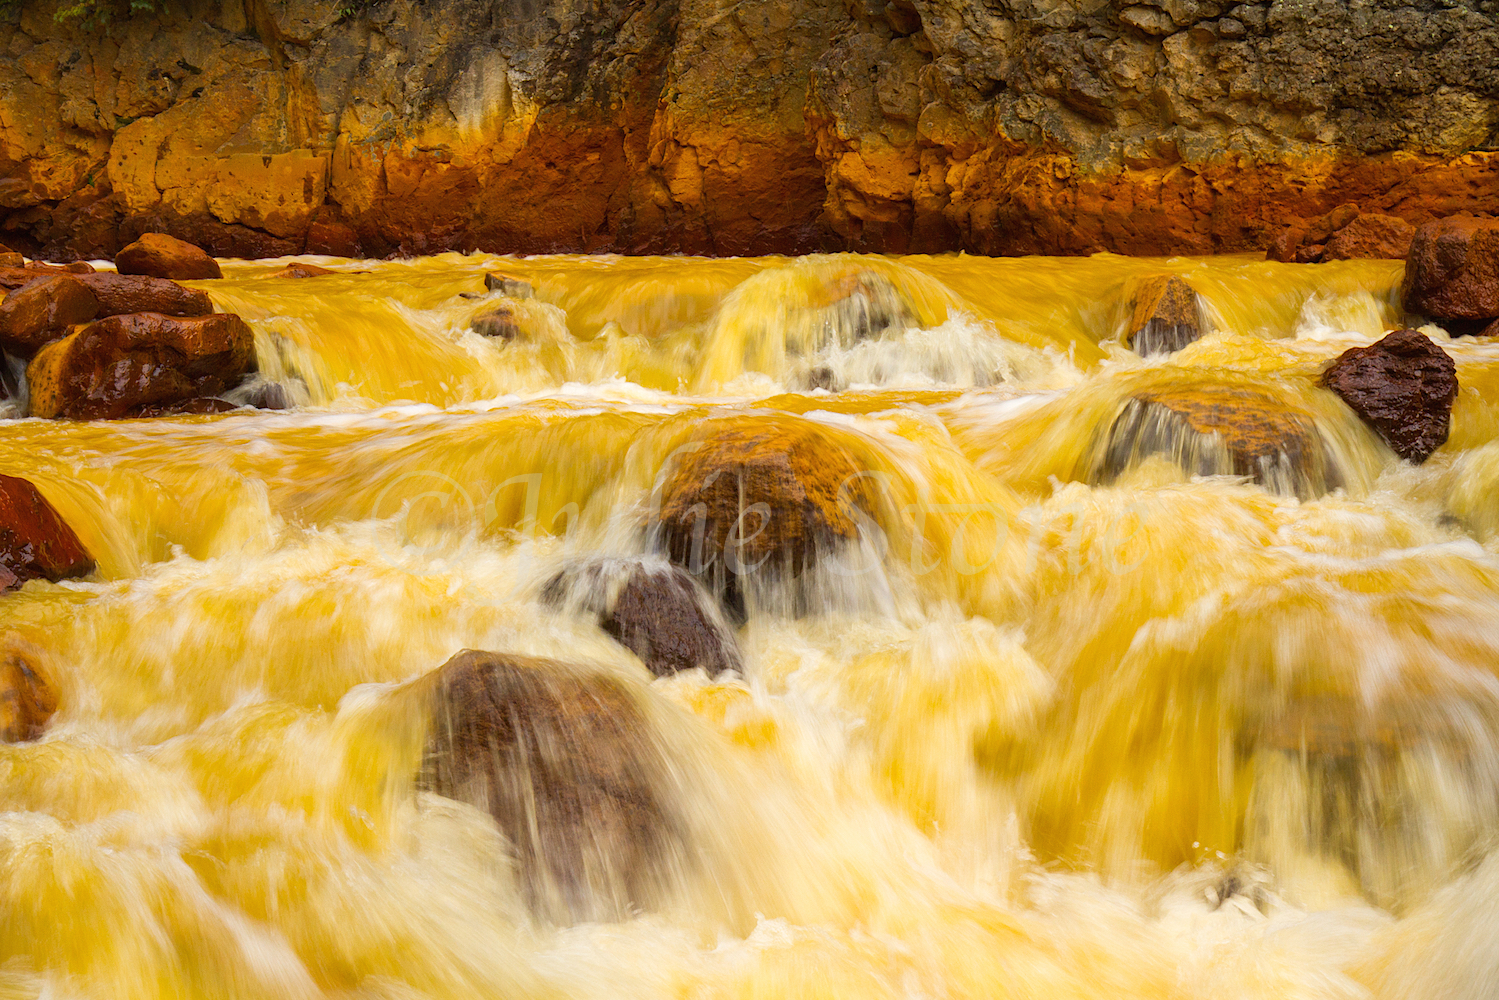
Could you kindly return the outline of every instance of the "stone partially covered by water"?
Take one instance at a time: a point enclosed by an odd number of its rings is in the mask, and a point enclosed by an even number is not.
[[[41,736],[58,708],[58,695],[43,665],[45,655],[42,650],[15,635],[9,635],[0,640],[0,743],[15,743],[31,741]]]
[[[75,533],[34,485],[23,478],[0,475],[0,563],[11,577],[8,586],[38,578],[53,581],[86,575],[94,569],[94,562]]]
[[[537,913],[555,921],[613,920],[654,905],[682,847],[682,830],[665,790],[667,764],[633,692],[607,674],[549,660],[465,649],[438,670],[433,693],[431,728],[422,766],[421,785],[489,811],[513,846],[527,900]]]
[[[1142,279],[1136,284],[1131,297],[1131,313],[1124,342],[1139,354],[1147,356],[1172,353],[1203,336],[1197,293],[1181,278],[1174,275],[1158,275]]]
[[[1448,439],[1452,407],[1458,393],[1457,368],[1450,356],[1418,330],[1396,330],[1372,345],[1344,352],[1322,376],[1322,383],[1339,396],[1403,458],[1420,464]]]
[[[1191,475],[1241,475],[1276,492],[1305,498],[1318,495],[1337,485],[1340,478],[1325,449],[1310,412],[1250,387],[1192,383],[1144,389],[1129,398],[1107,431],[1097,457],[1092,478],[1106,484],[1152,455],[1166,457]]]

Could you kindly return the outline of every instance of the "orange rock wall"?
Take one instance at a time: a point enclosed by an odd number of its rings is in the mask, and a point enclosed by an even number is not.
[[[56,2],[23,3],[0,23],[0,241],[52,259],[107,256],[145,230],[165,231],[234,257],[306,252],[377,255],[445,250],[754,253],[847,249],[894,251],[1201,253],[1261,248],[1286,222],[1348,202],[1415,222],[1457,211],[1493,212],[1499,201],[1494,125],[1499,122],[1499,20],[1472,2],[1423,13],[1403,4],[1331,3],[1225,5],[1186,0],[1124,6],[1090,0],[850,0],[842,5],[784,0],[189,0],[92,28],[55,22]]]

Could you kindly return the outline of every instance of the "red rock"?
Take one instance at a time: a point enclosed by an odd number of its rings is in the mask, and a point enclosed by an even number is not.
[[[1402,259],[1406,257],[1415,233],[1415,227],[1397,217],[1375,214],[1365,214],[1359,216],[1346,226],[1335,232],[1327,242],[1322,257],[1322,261],[1354,259]]]
[[[293,262],[281,270],[271,274],[270,277],[285,278],[308,278],[336,274],[340,272],[310,264],[299,262]]]
[[[29,358],[46,343],[64,336],[72,325],[87,322],[98,314],[98,302],[94,292],[76,275],[56,275],[40,278],[8,294],[0,306],[0,347],[11,354],[24,359]]]
[[[349,258],[358,258],[363,256],[358,234],[351,226],[335,218],[328,218],[321,214],[311,222],[307,235],[305,253],[316,254]]]
[[[1292,256],[1292,262],[1305,264],[1320,262],[1325,249],[1324,245],[1320,244],[1303,243],[1296,250]]]
[[[203,316],[213,312],[212,301],[206,293],[196,289],[190,289],[167,279],[138,275],[124,275],[101,272],[77,277],[94,293],[99,305],[97,316],[102,317],[128,313],[150,312],[173,316]]]
[[[94,562],[76,535],[52,506],[28,480],[0,474],[0,563],[21,582],[42,577],[55,582],[64,578],[81,576],[93,571]]]
[[[18,253],[10,252],[0,252],[0,267],[14,267],[19,268],[24,266],[25,262],[24,256]]]
[[[16,289],[44,277],[55,275],[77,275],[94,273],[92,267],[85,262],[78,262],[64,266],[47,264],[34,261],[19,267],[0,267],[0,287],[8,289]]]
[[[1132,311],[1124,342],[1141,355],[1170,353],[1179,350],[1202,336],[1198,315],[1198,300],[1196,292],[1181,277],[1174,275],[1154,275],[1141,280],[1134,289]]]
[[[222,278],[222,273],[216,261],[196,245],[159,233],[145,233],[135,242],[121,249],[114,260],[119,274],[143,275],[180,280]]]
[[[222,393],[255,368],[253,331],[237,316],[220,313],[199,317],[172,317],[145,313],[108,317],[83,328],[40,351],[27,368],[31,415],[50,418],[107,419],[135,415],[147,407],[166,406]]]
[[[0,741],[7,743],[27,742],[39,738],[58,707],[58,697],[42,665],[45,656],[38,648],[13,636],[8,636],[0,653]]]
[[[1447,353],[1417,330],[1405,329],[1392,332],[1372,345],[1344,352],[1322,376],[1322,384],[1338,395],[1402,457],[1419,465],[1447,440],[1452,406],[1459,391],[1455,364]]]
[[[1266,252],[1266,259],[1284,262],[1294,262],[1296,253],[1305,239],[1307,230],[1305,224],[1299,222],[1292,225],[1279,234],[1272,242]]]
[[[1323,244],[1336,232],[1349,225],[1359,217],[1359,210],[1356,204],[1345,203],[1314,219],[1308,223],[1304,242],[1311,244]]]
[[[1406,311],[1438,319],[1476,320],[1499,317],[1499,219],[1464,216],[1454,216],[1420,226],[1414,235],[1407,259],[1402,295]]]

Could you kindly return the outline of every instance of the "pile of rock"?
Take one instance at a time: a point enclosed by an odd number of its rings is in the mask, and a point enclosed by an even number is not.
[[[1267,259],[1285,262],[1314,263],[1351,259],[1398,259],[1406,257],[1417,228],[1397,217],[1360,212],[1356,205],[1345,203],[1317,219],[1295,221],[1273,241],[1266,254]]]
[[[31,416],[91,419],[223,411],[234,405],[217,398],[256,370],[253,332],[240,317],[216,312],[207,293],[177,284],[175,279],[220,278],[218,264],[198,247],[158,234],[147,234],[120,252],[115,263],[120,273],[97,273],[85,263],[56,266],[35,263],[0,269],[0,284],[10,290],[0,305],[0,349],[26,362]]]
[[[1465,215],[1449,217],[1420,226],[1409,248],[1402,291],[1405,312],[1436,322],[1452,335],[1499,335],[1499,219]]]

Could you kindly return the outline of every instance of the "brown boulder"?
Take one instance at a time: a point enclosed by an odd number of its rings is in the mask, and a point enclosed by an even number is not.
[[[475,315],[470,322],[471,328],[480,335],[496,339],[513,340],[522,334],[523,328],[511,306],[501,304]]]
[[[712,675],[742,667],[734,636],[724,624],[712,598],[690,575],[676,566],[635,561],[595,563],[584,568],[559,574],[544,588],[543,601],[555,605],[570,605],[596,619],[602,630],[633,652],[652,673],[661,677],[700,667]]]
[[[522,278],[502,272],[485,272],[485,289],[490,292],[498,292],[506,297],[515,298],[532,298],[534,294],[534,288],[530,282]]]
[[[1477,320],[1499,317],[1499,219],[1454,216],[1419,226],[1410,245],[1402,291],[1406,311],[1438,319]]]
[[[279,271],[272,273],[269,277],[284,278],[307,278],[335,274],[339,272],[311,264],[299,262],[293,262]]]
[[[0,474],[0,562],[20,584],[32,579],[43,578],[53,581],[85,575],[94,569],[94,562],[76,535],[51,505],[28,480]]]
[[[1321,262],[1326,245],[1318,244],[1302,243],[1291,256],[1291,262],[1305,264]]]
[[[1323,244],[1335,233],[1354,222],[1359,216],[1359,210],[1355,204],[1347,203],[1338,206],[1325,214],[1308,222],[1304,242],[1310,244]]]
[[[200,290],[187,288],[168,279],[139,275],[126,275],[104,272],[78,276],[77,280],[85,285],[94,293],[99,305],[97,316],[102,317],[128,313],[151,312],[174,316],[203,316],[213,312],[213,304],[208,295]]]
[[[1108,483],[1149,456],[1165,456],[1190,474],[1244,476],[1276,492],[1307,498],[1337,486],[1338,478],[1309,413],[1248,387],[1207,384],[1183,384],[1142,390],[1128,399],[1109,429],[1096,456],[1092,482]]]
[[[312,222],[307,234],[305,252],[309,254],[317,254],[349,258],[358,258],[363,255],[358,233],[346,223],[321,215]]]
[[[10,267],[19,268],[24,267],[25,261],[23,254],[12,252],[0,252],[0,267]]]
[[[79,275],[95,273],[92,267],[85,262],[77,262],[65,266],[53,265],[37,262],[30,262],[23,266],[9,267],[0,267],[0,287],[10,290],[22,287],[43,277],[58,275]]]
[[[72,325],[90,321],[98,314],[97,296],[76,275],[58,275],[40,278],[8,294],[0,305],[0,345],[6,352],[24,359],[30,358],[45,344],[64,336]]]
[[[9,743],[27,742],[39,738],[58,707],[58,696],[41,665],[44,657],[40,650],[13,636],[8,638],[0,652],[0,742]]]
[[[1392,332],[1374,344],[1345,351],[1322,376],[1322,384],[1338,395],[1402,457],[1419,465],[1447,440],[1452,409],[1458,390],[1455,364],[1449,355],[1418,330],[1406,329]]]
[[[221,313],[198,317],[167,317],[153,312],[109,317],[98,321],[41,350],[27,368],[32,416],[104,419],[126,417],[151,406],[163,406],[221,393],[255,369],[254,334],[240,317]]]
[[[1324,261],[1354,259],[1402,259],[1406,257],[1415,233],[1415,227],[1401,219],[1391,216],[1376,214],[1365,214],[1358,217],[1332,235],[1327,241],[1320,259]]]
[[[121,249],[115,258],[116,269],[120,274],[143,275],[180,280],[222,278],[222,273],[216,261],[196,245],[160,233],[144,233],[138,240]]]
[[[615,920],[653,903],[662,880],[679,860],[682,835],[663,792],[667,767],[645,717],[630,690],[614,677],[543,659],[464,649],[447,662],[435,675],[431,725],[419,785],[488,810],[513,845],[524,891],[535,912],[558,921]]]
[[[1125,343],[1141,355],[1165,354],[1177,351],[1201,337],[1197,294],[1183,279],[1174,275],[1158,275],[1142,279],[1133,292],[1131,312]]]

